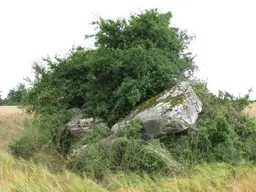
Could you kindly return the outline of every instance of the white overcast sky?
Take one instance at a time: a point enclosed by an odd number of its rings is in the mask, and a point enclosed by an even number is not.
[[[197,56],[195,61],[200,70],[199,74],[202,79],[207,80],[209,89],[215,93],[219,90],[226,90],[236,95],[243,94],[251,87],[254,91],[250,96],[256,100],[256,64],[255,66],[256,58],[255,50],[256,40],[256,2],[253,0],[128,0],[124,1],[112,0],[105,1],[101,0],[85,1],[87,0],[0,0],[0,88],[4,97],[10,88],[15,87],[19,82],[23,82],[23,78],[31,75],[31,64],[35,61],[47,55],[51,56],[60,52],[65,53],[74,45],[86,45],[84,38],[84,34],[92,33],[94,28],[88,24],[100,16],[107,18],[127,17],[131,13],[137,12],[149,8],[157,8],[161,11],[170,11],[174,14],[173,23],[180,28],[187,29],[190,34],[195,34],[196,38],[189,49]]]

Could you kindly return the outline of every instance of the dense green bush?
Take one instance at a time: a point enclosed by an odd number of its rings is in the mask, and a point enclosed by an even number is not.
[[[254,121],[248,117],[244,116],[241,111],[249,103],[248,96],[237,98],[228,93],[224,93],[220,92],[217,96],[209,92],[205,84],[196,82],[194,88],[203,104],[203,109],[198,120],[198,126],[199,132],[191,132],[191,131],[174,135],[167,136],[166,138],[162,138],[162,141],[178,161],[188,165],[205,162],[225,162],[233,164],[238,163],[245,159],[247,159],[252,156],[254,146],[253,141],[256,130],[256,125]]]
[[[97,126],[99,127],[94,127],[91,131],[86,133],[83,137],[76,140],[74,140],[72,147],[73,148],[74,148],[78,147],[95,143],[101,140],[102,139],[106,138],[111,135],[111,130],[108,128],[104,126]]]
[[[46,115],[28,120],[24,123],[24,129],[19,137],[12,141],[9,146],[11,150],[14,155],[19,156],[26,158],[33,156],[35,153],[39,152],[43,149],[49,147],[53,148],[62,154],[66,155],[71,147],[71,146],[74,141],[67,128],[66,123],[74,116],[81,112],[78,110],[72,109],[70,110],[62,111],[58,111],[51,115]]]
[[[141,134],[137,132],[142,128],[140,121],[135,120],[125,130],[120,130],[117,134],[109,135],[105,128],[96,128],[80,140],[84,143],[79,142],[81,148],[77,147],[76,152],[71,154],[68,159],[67,166],[76,173],[82,174],[87,174],[96,178],[99,178],[108,172],[129,171],[140,173],[146,172],[149,173],[154,173],[171,174],[173,175],[181,173],[182,170],[181,165],[174,160],[169,152],[157,141],[153,141],[147,142],[141,139]],[[82,147],[83,145],[87,145],[86,147]]]
[[[26,97],[27,91],[26,86],[25,88],[25,84],[20,83],[14,88],[10,89],[8,93],[6,98],[3,101],[2,99],[2,104],[5,105],[21,105],[22,103],[23,98]]]
[[[187,35],[186,32],[172,26],[171,21],[172,16],[170,12],[166,13],[160,13],[156,10],[148,10],[139,14],[133,14],[128,20],[122,19],[115,20],[101,19],[94,23],[98,30],[94,36],[96,40],[94,49],[87,50],[80,47],[72,49],[70,53],[67,57],[61,58],[56,57],[54,61],[48,58],[44,60],[45,65],[37,63],[34,67],[36,79],[26,98],[24,103],[28,110],[42,114],[54,112],[53,107],[60,109],[67,109],[75,107],[81,108],[86,114],[103,118],[110,125],[129,113],[132,108],[167,88],[174,86],[179,80],[188,78],[192,74],[194,69],[193,58],[187,50],[187,46],[192,38]]]
[[[252,131],[250,133],[243,137],[243,148],[247,158],[247,160],[251,161],[255,163],[256,163],[256,130]],[[255,130],[256,128],[256,119],[252,119],[251,123],[253,124]]]
[[[71,117],[69,110],[75,108],[80,109],[84,114],[94,117],[99,117],[105,120],[109,126],[113,125],[116,121],[128,114],[135,106],[162,91],[175,85],[178,81],[189,78],[193,73],[194,67],[193,58],[187,47],[192,38],[187,35],[186,32],[172,26],[171,23],[172,14],[170,12],[166,13],[160,13],[156,10],[147,10],[139,14],[134,14],[128,19],[118,19],[116,20],[100,19],[93,24],[98,28],[94,35],[95,39],[95,48],[91,49],[85,49],[81,47],[77,47],[72,49],[69,54],[61,58],[57,56],[53,59],[45,57],[41,63],[35,63],[33,67],[35,75],[34,81],[30,81],[31,85],[22,100],[23,106],[26,110],[40,116],[42,124],[42,129],[48,130],[52,136],[52,142],[60,153],[66,154],[74,143],[80,141],[73,141],[68,132],[65,125]],[[85,138],[81,143],[86,142],[93,138]]]
[[[39,120],[35,119],[29,119],[31,120],[26,120],[24,125],[24,129],[19,137],[18,137],[9,144],[9,146],[13,155],[22,157],[23,158],[29,158],[35,154],[36,153],[41,151],[44,146],[51,146],[53,145],[52,140],[52,136],[49,130],[50,129],[42,129],[41,123]]]

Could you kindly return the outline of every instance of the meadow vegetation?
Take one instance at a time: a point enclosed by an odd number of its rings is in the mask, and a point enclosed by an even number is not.
[[[28,117],[29,116],[22,111],[22,110],[15,106],[1,106],[0,109],[0,127],[0,150],[3,151],[1,150],[7,151],[9,143],[16,137],[19,135],[22,130],[24,125],[23,122],[26,117]]]
[[[253,104],[249,104],[243,111],[243,113],[251,117],[256,117],[256,103],[251,103]]]
[[[6,192],[11,191],[46,191],[67,192],[72,191],[76,192],[93,191],[109,191],[136,192],[145,191],[149,192],[162,191],[166,192],[181,191],[214,191],[230,191],[239,192],[255,191],[256,167],[248,164],[242,164],[234,166],[224,163],[203,163],[185,171],[186,173],[178,177],[169,177],[158,174],[152,175],[144,174],[140,175],[131,172],[129,173],[118,172],[114,174],[106,173],[103,178],[99,181],[75,174],[62,167],[62,171],[54,172],[50,166],[45,164],[45,161],[37,162],[34,160],[25,160],[22,158],[15,158],[10,154],[7,153],[6,145],[4,148],[1,148],[0,157],[0,191]],[[27,116],[21,114],[17,120],[17,114],[13,114],[9,113],[8,116],[0,117],[6,121],[1,121],[0,128],[9,127],[5,132],[11,131],[16,132],[7,138],[1,139],[0,144],[9,142],[17,136],[22,129],[22,125]],[[41,153],[40,156],[48,156],[50,155]],[[12,124],[16,121],[15,126]]]
[[[205,83],[193,78],[193,73],[196,67],[193,61],[194,56],[188,51],[188,45],[193,38],[188,35],[186,31],[173,27],[171,23],[172,13],[160,13],[156,10],[147,10],[138,14],[132,14],[129,19],[110,20],[101,18],[93,23],[96,27],[96,33],[90,36],[95,38],[95,48],[89,49],[78,47],[71,49],[70,53],[64,57],[46,58],[40,63],[35,63],[33,67],[35,74],[35,78],[26,90],[21,84],[9,94],[6,103],[19,103],[28,114],[19,112],[8,114],[0,113],[0,136],[1,142],[0,182],[2,191],[148,191],[255,191],[256,185],[256,135],[255,104],[249,100],[249,94],[242,97],[236,97],[226,92],[221,92],[217,95],[212,94]],[[143,127],[138,119],[125,128],[114,135],[108,127],[96,127],[90,132],[79,138],[71,136],[66,126],[70,119],[79,114],[102,118],[109,127],[127,115],[131,110],[150,98],[182,81],[188,81],[204,105],[197,122],[198,132],[189,129],[183,132],[169,135],[155,139],[147,139],[143,137]],[[80,150],[78,154],[73,154],[74,150]],[[7,154],[8,149],[12,155]]]

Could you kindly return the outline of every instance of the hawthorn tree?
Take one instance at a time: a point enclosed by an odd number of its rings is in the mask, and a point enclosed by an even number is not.
[[[166,89],[175,85],[178,81],[186,79],[192,75],[195,68],[192,55],[188,50],[188,45],[192,39],[184,30],[174,27],[171,22],[172,16],[171,12],[161,13],[156,10],[147,10],[138,14],[133,14],[127,19],[120,19],[114,20],[101,18],[97,21],[92,23],[96,26],[96,33],[92,35],[95,39],[95,48],[91,49],[85,49],[81,47],[73,48],[67,57],[63,58],[55,57],[54,60],[48,58],[44,59],[45,66],[38,62],[34,66],[36,80],[32,83],[32,87],[27,95],[25,105],[32,111],[39,113],[54,113],[59,110],[64,110],[76,107],[82,109],[87,115],[100,117],[107,121],[109,125],[113,124],[119,119],[128,114],[135,106]]]

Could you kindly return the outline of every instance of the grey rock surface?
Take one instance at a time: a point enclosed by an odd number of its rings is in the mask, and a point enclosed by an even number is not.
[[[196,122],[198,115],[202,109],[202,104],[201,102],[192,88],[187,82],[183,82],[177,86],[158,95],[150,99],[139,106],[126,117],[123,121],[119,122],[113,126],[111,130],[115,132],[126,127],[133,120],[139,118],[143,124],[146,137],[155,138],[167,134],[180,132],[185,130],[189,128],[196,128]]]
[[[89,131],[93,128],[99,126],[106,126],[106,125],[103,121],[103,120],[98,118],[84,117],[80,114],[71,119],[69,123],[67,125],[69,130],[72,136],[79,137],[83,135]]]

